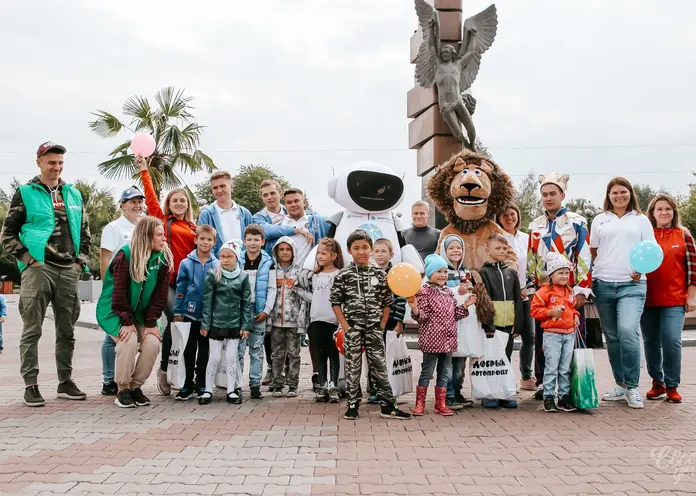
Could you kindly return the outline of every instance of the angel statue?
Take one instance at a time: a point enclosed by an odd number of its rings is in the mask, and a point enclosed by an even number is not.
[[[439,36],[439,13],[425,0],[415,0],[415,7],[423,34],[423,40],[420,46],[416,63],[415,77],[419,85],[426,88],[436,85],[438,92],[438,102],[442,116],[456,138],[467,148],[475,152],[476,131],[471,117],[475,104],[475,100],[469,90],[478,73],[482,55],[493,43],[497,30],[497,13],[495,5],[491,5],[481,12],[465,20],[463,24],[463,35],[458,51],[454,46],[447,44],[443,46]],[[462,131],[462,123],[467,132],[466,138]]]

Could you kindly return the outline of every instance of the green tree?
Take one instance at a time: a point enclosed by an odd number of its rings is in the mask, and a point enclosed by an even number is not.
[[[525,177],[516,189],[516,202],[521,214],[521,230],[526,231],[531,221],[541,214],[540,199],[538,195],[538,178],[532,169]]]
[[[679,198],[679,211],[681,223],[694,235],[696,232],[696,183],[689,183],[689,194]],[[696,176],[696,173],[692,172],[692,175]]]
[[[125,103],[122,109],[123,114],[131,120],[127,124],[111,113],[102,110],[92,113],[97,118],[88,125],[96,135],[105,138],[117,136],[125,129],[132,133],[149,132],[156,141],[156,149],[151,158],[150,170],[155,188],[159,196],[162,190],[182,186],[184,182],[179,173],[196,173],[202,171],[212,172],[216,167],[212,159],[198,148],[202,131],[204,127],[193,121],[191,98],[184,96],[184,92],[168,86],[155,94],[156,107],[152,107],[148,99],[142,96],[130,97]],[[135,156],[129,152],[131,139],[129,138],[118,146],[109,154],[111,158],[97,165],[99,172],[109,179],[132,178],[139,181],[139,170],[135,163]]]
[[[250,164],[241,166],[237,174],[233,175],[232,183],[233,191],[233,199],[239,204],[249,209],[252,214],[262,209],[264,205],[260,195],[259,187],[264,180],[274,179],[280,182],[282,191],[292,186],[285,178],[275,173],[271,167],[265,164],[255,165]],[[194,185],[194,194],[197,201],[201,204],[209,204],[215,201],[208,180]]]
[[[83,201],[88,217],[91,236],[91,243],[89,257],[89,267],[94,276],[99,275],[100,269],[99,258],[100,254],[101,234],[105,226],[116,218],[118,208],[109,188],[101,188],[95,183],[90,184],[83,181],[79,180],[75,182],[75,187],[82,193]]]
[[[16,259],[4,250],[4,249],[0,244],[0,276],[5,276],[16,283],[20,283],[20,272],[16,264]],[[0,225],[1,227],[8,213],[11,201],[20,183],[14,176],[7,191],[0,189]]]
[[[594,205],[588,200],[585,198],[575,198],[573,199],[569,199],[565,201],[565,206],[568,210],[579,214],[586,218],[589,227],[594,218],[599,214],[602,213],[602,209]]]
[[[658,189],[654,189],[649,185],[634,184],[633,186],[640,209],[644,212],[647,212],[648,207],[651,200],[659,193],[665,193],[669,194],[669,191],[662,187]]]

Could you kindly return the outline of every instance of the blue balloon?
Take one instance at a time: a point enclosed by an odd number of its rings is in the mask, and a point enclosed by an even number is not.
[[[645,274],[655,271],[661,265],[664,255],[660,246],[655,241],[642,241],[635,245],[630,254],[631,267],[638,273]]]

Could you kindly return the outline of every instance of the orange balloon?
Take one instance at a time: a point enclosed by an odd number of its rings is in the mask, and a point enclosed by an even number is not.
[[[389,272],[387,278],[388,284],[392,292],[402,297],[408,298],[413,296],[421,289],[421,276],[417,269],[408,263],[400,263],[393,266]]]

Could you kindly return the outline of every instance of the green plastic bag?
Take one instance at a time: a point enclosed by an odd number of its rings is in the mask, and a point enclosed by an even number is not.
[[[579,409],[586,409],[597,408],[599,405],[599,399],[595,381],[595,371],[593,353],[591,349],[575,349],[573,355],[573,360],[571,372],[571,396],[574,406]]]

